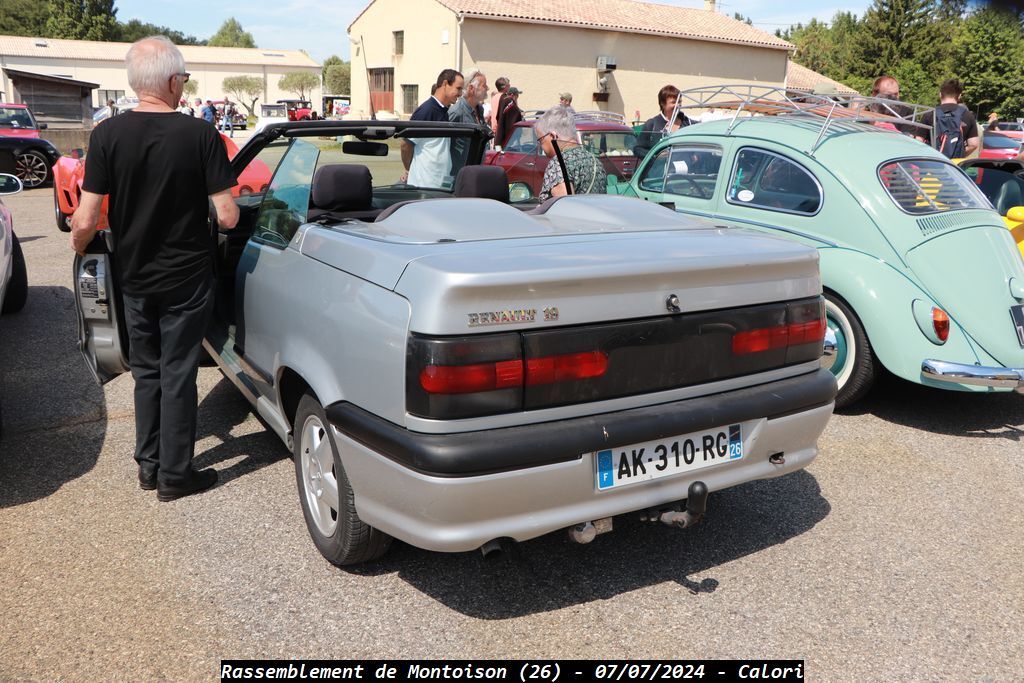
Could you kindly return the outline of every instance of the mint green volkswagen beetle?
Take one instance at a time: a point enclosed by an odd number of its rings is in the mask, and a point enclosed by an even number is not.
[[[813,107],[787,93],[782,107],[758,107],[772,97],[771,88],[747,89],[743,96],[724,106],[733,108],[728,118],[691,125],[665,137],[651,148],[628,183],[610,180],[609,189],[656,202],[730,226],[750,228],[800,241],[818,248],[830,334],[824,360],[839,381],[838,407],[864,396],[881,367],[906,380],[940,388],[983,392],[1024,390],[1024,261],[1002,219],[975,184],[936,150],[894,129],[908,124],[891,109],[868,101],[838,104],[818,98]],[[723,106],[686,93],[680,94],[680,104],[696,101],[705,109]],[[787,115],[746,117],[733,115],[738,111],[780,114],[788,108]]]

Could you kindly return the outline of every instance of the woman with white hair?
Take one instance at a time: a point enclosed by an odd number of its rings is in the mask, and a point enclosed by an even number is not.
[[[568,194],[562,168],[563,162],[573,194],[605,194],[607,190],[607,174],[598,158],[578,142],[574,114],[571,108],[560,105],[547,110],[536,122],[535,129],[544,154],[550,158],[544,174],[539,198],[543,200]],[[555,152],[556,143],[562,158],[561,164]]]

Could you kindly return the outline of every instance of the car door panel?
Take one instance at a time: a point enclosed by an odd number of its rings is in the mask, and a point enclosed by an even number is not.
[[[128,358],[129,345],[120,294],[112,259],[113,245],[111,232],[105,230],[97,232],[83,256],[76,254],[73,265],[75,297],[79,324],[79,348],[86,360],[87,365],[98,383],[105,384],[119,375],[129,371]]]

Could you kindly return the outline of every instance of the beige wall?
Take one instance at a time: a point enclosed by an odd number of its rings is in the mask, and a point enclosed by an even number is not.
[[[405,111],[403,106],[402,84],[418,84],[418,104],[430,96],[432,86],[441,70],[456,67],[458,32],[459,26],[455,14],[434,0],[418,0],[414,3],[404,0],[376,0],[352,26],[348,36],[352,42],[351,57],[352,69],[351,118],[370,118],[369,92],[366,73],[367,68],[394,67],[395,107],[399,114],[408,117],[413,111]],[[393,31],[404,31],[404,55],[393,55]]]
[[[670,83],[682,89],[720,83],[751,83],[783,85],[786,71],[787,52],[782,50],[609,31],[489,20],[468,19],[463,22],[463,65],[480,67],[486,74],[491,87],[499,76],[506,76],[525,93],[519,98],[522,109],[541,109],[558,103],[558,92],[569,90],[574,96],[573,105],[578,110],[600,109],[625,114],[630,121],[638,109],[642,120],[658,114],[657,93],[661,87]],[[599,105],[591,97],[597,90],[596,60],[599,54],[616,57],[617,69],[608,74],[610,101]]]
[[[123,90],[128,97],[135,96],[128,83],[123,61],[114,62],[3,56],[3,67],[50,75],[63,76],[86,82],[97,83],[102,90]],[[219,100],[224,94],[222,84],[223,78],[234,75],[250,75],[263,79],[266,89],[261,102],[273,102],[278,99],[293,98],[294,94],[283,91],[278,86],[278,80],[283,74],[293,71],[308,71],[320,75],[321,67],[305,67],[228,65],[187,63],[186,67],[199,84],[198,96],[204,99]],[[312,98],[313,108],[319,112],[321,105],[321,88],[317,87]],[[0,71],[0,88],[6,97],[10,97],[10,87]],[[98,101],[98,94],[94,92],[94,105],[99,106],[104,103]]]

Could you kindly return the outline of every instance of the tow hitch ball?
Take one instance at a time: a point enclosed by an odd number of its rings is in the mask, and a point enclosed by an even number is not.
[[[705,512],[709,492],[706,485],[699,480],[690,484],[686,502],[686,507],[685,511],[669,510],[656,513],[647,517],[650,521],[659,521],[665,524],[682,528],[687,528],[700,522]]]

